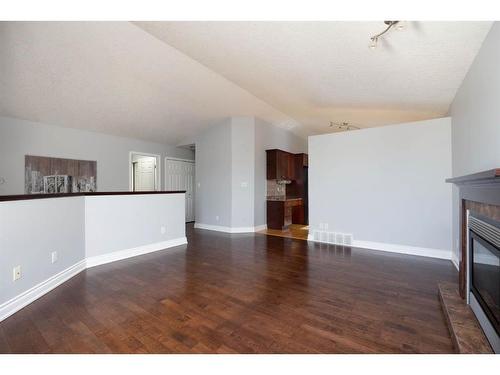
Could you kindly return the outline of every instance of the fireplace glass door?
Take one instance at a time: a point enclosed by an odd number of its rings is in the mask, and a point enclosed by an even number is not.
[[[492,244],[473,231],[470,231],[471,269],[471,290],[497,333],[500,334],[500,250]]]

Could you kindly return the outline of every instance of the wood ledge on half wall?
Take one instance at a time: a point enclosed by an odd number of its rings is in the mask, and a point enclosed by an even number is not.
[[[452,183],[457,185],[466,184],[473,184],[496,183],[500,183],[500,168],[497,168],[477,173],[446,179],[446,183]]]
[[[68,197],[89,196],[95,196],[118,195],[136,195],[159,194],[172,194],[185,193],[185,190],[181,190],[177,191],[143,191],[131,192],[127,191],[115,192],[91,192],[69,193],[38,194],[7,195],[0,196],[0,202],[12,201],[27,200],[37,199],[56,198]]]

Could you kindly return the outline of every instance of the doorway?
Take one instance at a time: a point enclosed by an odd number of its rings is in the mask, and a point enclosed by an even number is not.
[[[159,164],[161,159],[160,155],[137,152],[130,152],[130,191],[156,191],[160,190]]]
[[[165,158],[165,190],[186,190],[185,208],[186,222],[191,222],[195,221],[195,208],[194,201],[195,197],[194,192],[195,170],[195,163],[193,160],[189,160],[173,158]]]

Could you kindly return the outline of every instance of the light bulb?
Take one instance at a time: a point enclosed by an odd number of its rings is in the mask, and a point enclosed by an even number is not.
[[[378,39],[376,38],[372,38],[370,44],[369,43],[369,48],[373,50],[376,49],[377,45],[377,43]]]

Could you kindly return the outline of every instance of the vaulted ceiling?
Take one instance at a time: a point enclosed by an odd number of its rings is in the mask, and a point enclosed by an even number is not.
[[[404,22],[403,30],[394,30],[384,35],[375,51],[368,48],[370,36],[385,29],[383,22],[138,22],[137,25],[237,84],[303,124],[310,134],[327,132],[329,121],[346,121],[366,127],[445,116],[457,90],[491,26],[490,22]]]
[[[175,144],[227,116],[257,116],[302,135],[330,132],[329,121],[346,122],[365,127],[445,116],[456,92],[491,26],[491,22],[406,22],[403,30],[389,32],[374,51],[368,48],[369,36],[384,29],[381,22],[33,22],[0,22],[0,115]]]
[[[0,115],[42,122],[55,125],[77,128],[171,144],[175,144],[228,116],[257,116],[283,126],[293,126],[294,122],[290,117],[167,44],[129,22],[0,22]]]

